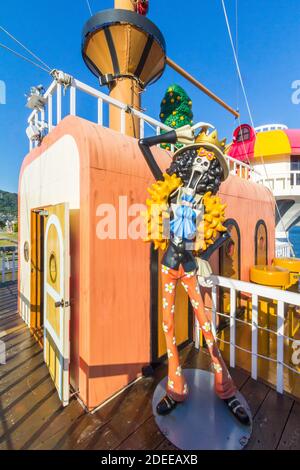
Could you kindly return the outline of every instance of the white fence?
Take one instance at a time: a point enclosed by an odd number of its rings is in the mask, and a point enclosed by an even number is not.
[[[267,124],[265,125],[259,126],[255,128],[255,131],[256,133],[265,132],[276,130],[287,130],[288,128],[289,127],[283,124]]]
[[[268,187],[273,191],[274,196],[281,196],[286,195],[291,196],[296,195],[300,195],[300,171],[293,171],[282,173],[272,173],[268,167],[268,176],[264,177],[258,181]]]
[[[276,259],[277,258],[287,258],[291,257],[291,244],[287,242],[280,242],[276,241],[275,252]]]
[[[155,132],[158,136],[162,131],[169,131],[173,129],[141,112],[125,104],[78,80],[74,79],[66,94],[63,91],[63,87],[54,80],[48,89],[45,93],[46,105],[42,111],[34,110],[30,115],[28,119],[28,124],[33,125],[39,122],[46,122],[48,126],[48,132],[51,132],[55,126],[62,120],[63,116],[69,115],[78,116],[78,94],[83,93],[90,96],[95,99],[94,114],[94,119],[91,121],[105,127],[108,106],[114,106],[120,110],[120,123],[119,130],[124,135],[126,131],[126,113],[129,113],[136,117],[139,123],[140,137],[145,137],[146,125],[151,128],[151,135]],[[230,168],[231,173],[245,179],[261,180],[262,176],[247,164],[227,156],[227,162]],[[34,147],[38,146],[38,142],[29,140],[30,150]],[[207,123],[198,123],[192,128],[195,130]],[[90,119],[91,111],[88,115]],[[171,149],[174,150],[174,145]]]
[[[68,95],[63,93],[63,87],[54,80],[46,92],[44,96],[46,100],[46,105],[45,109],[40,111],[34,110],[30,115],[28,119],[28,124],[34,124],[40,121],[46,121],[48,125],[48,131],[51,132],[55,126],[61,121],[64,115],[78,115],[77,110],[77,96],[79,91],[96,99],[95,117],[92,121],[104,127],[105,105],[113,106],[120,110],[120,125],[119,129],[122,134],[125,134],[126,128],[126,113],[130,113],[139,120],[140,137],[144,137],[145,133],[145,124],[148,124],[158,135],[163,130],[168,131],[171,129],[162,123],[133,108],[130,108],[125,104],[105,94],[98,90],[75,79],[74,78],[72,84],[69,89]],[[39,143],[30,141],[30,150],[35,146]],[[54,113],[54,104],[56,110]]]
[[[5,247],[0,249],[0,285],[6,282],[12,281],[16,281],[17,277],[18,267],[18,253],[16,248]]]
[[[295,339],[285,335],[285,317],[288,306],[294,306],[299,309],[300,305],[300,294],[267,287],[245,282],[217,276],[213,276],[214,285],[212,291],[212,321],[214,329],[214,334],[216,335],[217,316],[224,317],[228,319],[228,315],[218,312],[219,288],[227,288],[230,292],[230,312],[229,319],[230,341],[219,340],[229,345],[230,349],[230,367],[236,367],[236,350],[239,349],[251,355],[251,375],[254,380],[257,380],[258,374],[258,357],[270,362],[275,362],[277,366],[277,371],[276,388],[279,393],[283,393],[284,389],[284,367],[300,375],[300,371],[292,367],[284,361],[284,347],[285,341],[290,341],[294,343]],[[277,326],[276,330],[271,330],[265,327],[259,326],[258,321],[259,299],[261,297],[266,300],[277,301]],[[258,353],[258,333],[260,329],[277,336],[277,346],[276,359]],[[244,293],[252,300],[252,321],[248,322],[237,317],[237,297],[239,293]],[[251,327],[251,350],[245,349],[236,344],[236,327],[238,322],[242,323]]]

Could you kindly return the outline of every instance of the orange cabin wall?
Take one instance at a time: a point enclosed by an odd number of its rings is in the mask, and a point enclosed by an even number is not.
[[[226,219],[233,219],[238,223],[241,237],[241,280],[249,282],[250,269],[255,263],[255,231],[256,225],[259,220],[263,220],[266,224],[268,232],[268,263],[270,264],[275,256],[275,201],[271,192],[265,187],[239,177],[230,175],[228,179],[221,185],[219,195],[223,202],[227,204],[226,213]],[[219,258],[217,253],[211,262],[215,272],[219,273]]]
[[[150,245],[138,240],[99,240],[96,235],[96,228],[100,219],[96,212],[100,203],[110,203],[118,207],[119,195],[128,196],[128,204],[135,203],[144,204],[148,196],[147,188],[153,182],[153,178],[140,152],[136,140],[79,118],[68,116],[44,140],[40,147],[32,151],[24,160],[23,168],[40,155],[63,135],[70,134],[75,140],[80,154],[80,211],[71,215],[71,371],[72,383],[89,409],[93,409],[140,375],[142,366],[150,362]],[[242,239],[242,280],[249,280],[249,267],[254,264],[254,233],[256,222],[262,218],[267,223],[269,240],[269,259],[273,259],[275,239],[274,204],[273,198],[267,189],[232,175],[221,187],[220,196],[228,205],[226,216],[237,220],[240,227]],[[157,160],[163,169],[170,165],[170,154],[156,147]],[[218,273],[218,255],[212,261],[214,271]]]

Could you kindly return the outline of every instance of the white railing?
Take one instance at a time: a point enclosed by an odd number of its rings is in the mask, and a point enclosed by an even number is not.
[[[255,128],[255,132],[258,133],[262,132],[266,132],[274,130],[288,130],[288,128],[286,125],[282,124],[268,124],[260,126],[259,126]]]
[[[35,125],[38,121],[42,122],[46,121],[48,127],[48,131],[51,132],[55,126],[59,124],[62,119],[65,115],[78,115],[77,110],[77,96],[78,92],[82,92],[87,95],[91,96],[97,100],[97,106],[95,109],[95,119],[92,121],[104,127],[105,105],[113,106],[120,110],[120,125],[119,130],[124,135],[126,131],[126,113],[130,113],[139,120],[140,137],[145,137],[145,124],[148,124],[158,135],[163,130],[168,132],[171,128],[139,111],[133,108],[130,108],[125,104],[78,80],[74,79],[69,89],[68,96],[63,91],[63,86],[54,80],[46,92],[44,96],[46,100],[46,107],[42,110],[34,110],[30,115],[28,119],[28,125]],[[34,147],[38,146],[38,142],[32,142],[30,139],[30,151]],[[57,110],[54,112],[54,107]]]
[[[17,279],[18,265],[18,255],[17,248],[3,247],[5,248],[0,248],[0,285],[6,282],[10,281],[14,281]]]
[[[230,349],[230,367],[236,367],[236,350],[241,350],[251,355],[251,376],[256,381],[258,377],[258,359],[261,358],[267,361],[276,363],[277,371],[276,388],[279,393],[283,393],[284,389],[284,367],[300,375],[300,371],[286,363],[284,359],[284,344],[288,341],[294,342],[295,339],[285,335],[285,314],[287,306],[295,306],[299,313],[300,303],[300,294],[296,293],[254,284],[218,276],[212,276],[214,284],[212,291],[212,321],[215,335],[216,337],[217,317],[225,317],[230,320],[229,330],[230,340],[228,341],[218,338],[219,341],[229,345]],[[277,301],[277,328],[273,330],[260,326],[258,321],[259,307],[259,296],[272,302]],[[277,354],[276,359],[258,353],[258,334],[259,330],[263,330],[277,336]],[[239,293],[243,293],[250,297],[252,304],[252,318],[250,323],[237,317],[237,298]],[[245,349],[236,344],[236,327],[238,322],[250,326],[252,331],[251,338],[251,350]],[[227,288],[230,292],[230,312],[229,316],[218,311],[219,288]]]
[[[292,171],[281,173],[270,173],[270,170],[268,168],[268,176],[262,178],[257,181],[268,187],[273,191],[274,196],[287,195],[300,195],[300,171]]]
[[[78,102],[77,98],[78,92],[82,92],[96,99],[96,104],[94,112],[95,117],[93,121],[102,126],[105,126],[105,106],[114,106],[120,110],[120,123],[119,130],[124,135],[126,131],[126,113],[130,113],[138,120],[140,133],[141,138],[145,137],[145,127],[146,123],[158,136],[163,131],[169,131],[173,129],[143,113],[133,108],[129,107],[125,104],[74,78],[66,94],[63,91],[63,87],[54,80],[48,89],[45,93],[46,105],[44,109],[39,111],[35,110],[31,113],[28,119],[28,124],[33,125],[39,122],[46,122],[48,126],[48,132],[51,132],[56,125],[62,120],[63,116],[70,115],[78,115]],[[245,179],[261,180],[263,176],[246,164],[228,156],[226,157],[231,173]],[[30,150],[39,145],[38,141],[33,141],[29,140]],[[206,124],[212,127],[210,124],[201,122],[192,127],[196,130]],[[174,145],[171,149],[174,150]]]
[[[236,175],[243,179],[250,180],[257,182],[263,181],[262,180],[262,176],[259,172],[249,165],[245,163],[226,155],[225,158],[229,167],[231,175]]]
[[[287,258],[291,257],[291,244],[287,242],[282,242],[276,241],[275,252],[276,259],[277,258]]]

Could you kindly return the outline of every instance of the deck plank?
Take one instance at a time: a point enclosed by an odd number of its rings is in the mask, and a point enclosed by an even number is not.
[[[144,378],[131,386],[131,387],[109,402],[109,404],[102,408],[93,415],[93,422],[89,421],[88,430],[80,423],[58,443],[56,448],[63,449],[73,448],[75,446],[80,449],[105,449],[109,450],[118,446],[131,434],[137,430],[140,426],[152,416],[152,396],[157,383],[166,373],[166,364],[156,370],[154,377]],[[180,352],[180,356],[183,364],[192,358],[195,354],[194,348],[190,346]],[[84,421],[88,421],[87,417]]]
[[[241,392],[247,401],[249,405],[253,418],[255,417],[259,409],[266,398],[269,391],[269,388],[264,384],[260,382],[256,381],[251,378],[249,378],[245,384],[241,388]]]
[[[165,438],[157,426],[155,420],[153,416],[152,416],[132,434],[115,449],[118,450],[152,450],[156,449],[160,445],[161,445]]]
[[[278,450],[300,450],[300,403],[295,402],[292,409],[287,423],[279,444],[278,446]]]
[[[152,412],[152,398],[156,385],[167,373],[166,363],[156,369],[153,377],[143,378],[93,414],[86,413],[74,397],[67,408],[62,407],[46,366],[43,361],[43,353],[16,311],[17,285],[10,285],[0,288],[0,331],[7,331],[4,338],[7,348],[7,364],[0,366],[0,449],[117,449],[121,450],[138,449],[172,451],[177,450],[158,430]],[[254,419],[253,437],[248,445],[247,449],[300,449],[300,404],[289,397],[279,395],[266,384],[252,380],[247,372],[237,368],[230,370],[233,379],[249,403]],[[211,365],[210,356],[206,350],[196,351],[191,345],[180,352],[182,368],[199,368],[210,370]]]
[[[176,447],[165,438],[162,442],[156,449],[156,450],[163,451],[171,452],[172,451],[176,451],[178,450],[177,447]]]
[[[278,395],[275,391],[270,389],[266,397],[254,419],[253,424],[253,433],[248,445],[247,446],[247,450],[275,450],[277,447],[281,438],[282,433],[287,422],[293,403],[292,399],[284,395]]]

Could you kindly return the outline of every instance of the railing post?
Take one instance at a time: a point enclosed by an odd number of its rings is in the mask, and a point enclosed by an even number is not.
[[[217,327],[217,286],[215,285],[213,285],[212,290],[212,331],[215,339],[217,339],[217,333],[216,335]]]
[[[140,118],[140,138],[144,138],[144,131],[145,123],[144,119]]]
[[[70,89],[70,115],[75,116],[76,116],[76,88],[73,84]]]
[[[194,315],[195,321],[195,330],[194,334],[195,338],[195,348],[199,350],[200,348],[200,325],[197,318]]]
[[[121,121],[120,130],[121,134],[125,135],[126,129],[126,118],[125,109],[122,109],[121,112]]]
[[[37,110],[36,109],[34,116],[34,122],[37,127],[39,119],[39,114]],[[38,145],[38,141],[35,141],[34,146],[35,147],[39,146]]]
[[[257,380],[257,363],[258,341],[258,295],[253,294],[252,297],[252,341],[251,362],[252,363],[251,370],[251,375],[254,380]]]
[[[1,256],[2,256],[2,283],[6,282],[5,281],[5,257],[3,252]]]
[[[234,368],[235,366],[235,355],[236,333],[236,291],[233,287],[230,290],[230,367]]]
[[[102,98],[98,98],[98,125],[104,126],[103,125],[103,100]]]
[[[57,84],[57,123],[58,125],[61,120],[62,116],[62,86],[61,84]]]
[[[15,281],[15,252],[13,252],[12,255],[12,281]]]
[[[53,97],[51,93],[50,93],[48,97],[48,126],[49,132],[51,132],[53,127]]]
[[[284,376],[283,372],[284,354],[284,301],[278,301],[277,312],[277,392],[282,394],[284,390]]]

